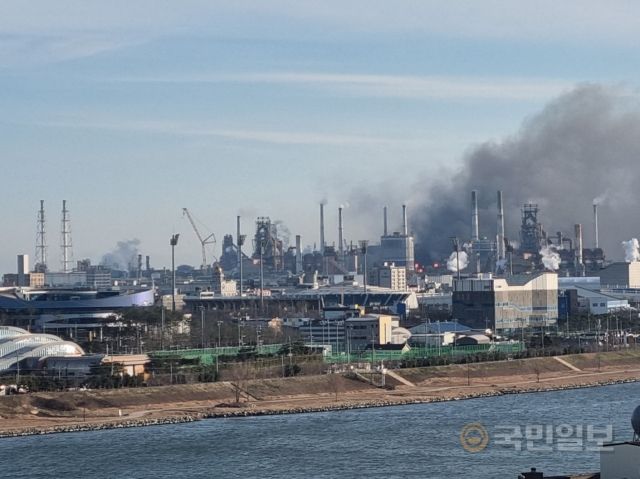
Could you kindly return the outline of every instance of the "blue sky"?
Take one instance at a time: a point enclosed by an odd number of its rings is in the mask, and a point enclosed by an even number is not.
[[[16,253],[35,253],[36,212],[40,199],[46,200],[50,268],[58,268],[61,200],[67,198],[71,212],[75,259],[90,258],[96,263],[121,240],[138,238],[141,253],[151,255],[154,267],[169,265],[171,233],[182,232],[177,262],[199,264],[199,246],[181,210],[185,206],[222,241],[223,234],[235,231],[235,216],[240,213],[247,233],[257,215],[281,220],[308,245],[317,241],[317,204],[328,200],[328,240],[335,241],[335,208],[344,203],[348,240],[379,236],[379,209],[363,207],[358,195],[375,196],[397,209],[402,201],[410,202],[423,177],[447,180],[473,145],[517,132],[523,120],[541,109],[551,99],[584,81],[637,87],[640,5],[635,2],[378,1],[150,1],[0,1],[0,146],[3,207],[0,211],[0,272],[14,272]]]

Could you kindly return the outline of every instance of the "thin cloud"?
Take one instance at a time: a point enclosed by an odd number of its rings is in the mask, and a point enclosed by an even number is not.
[[[326,73],[291,72],[270,72],[221,75],[197,75],[127,78],[116,80],[126,82],[174,83],[231,83],[289,85],[326,90],[337,94],[357,96],[409,99],[484,100],[545,100],[557,95],[572,87],[572,82],[560,80],[522,78],[479,78],[436,76],[416,76]]]
[[[243,142],[253,142],[278,145],[313,145],[336,146],[390,146],[419,147],[430,143],[426,140],[420,139],[383,138],[384,137],[349,134],[290,131],[282,131],[247,129],[234,129],[200,126],[189,123],[153,121],[95,121],[79,119],[39,122],[37,126],[60,128],[110,130],[115,131],[198,137],[211,137]]]
[[[137,39],[133,37],[116,36],[100,34],[80,33],[82,34],[48,35],[30,35],[12,34],[0,35],[0,67],[16,67],[55,63],[70,60],[90,57],[102,53],[115,50],[138,43]]]

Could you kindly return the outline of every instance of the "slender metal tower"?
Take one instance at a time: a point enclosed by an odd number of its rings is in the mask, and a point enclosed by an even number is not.
[[[72,245],[70,223],[69,212],[66,205],[66,200],[63,200],[61,232],[62,270],[64,273],[68,273],[72,271],[73,256],[72,253]]]
[[[44,200],[40,200],[40,208],[38,212],[37,228],[35,264],[34,268],[36,272],[45,272],[47,269],[47,256],[46,233],[45,221]]]

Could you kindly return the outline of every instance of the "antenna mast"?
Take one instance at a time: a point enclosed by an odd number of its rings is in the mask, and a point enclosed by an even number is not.
[[[38,212],[36,246],[36,259],[34,268],[36,272],[46,272],[47,268],[47,255],[46,234],[45,223],[44,200],[40,200],[40,208]]]
[[[62,261],[62,269],[64,273],[69,273],[72,269],[72,264],[73,260],[72,255],[72,247],[70,223],[69,212],[66,206],[66,200],[63,200],[62,218],[61,239]]]

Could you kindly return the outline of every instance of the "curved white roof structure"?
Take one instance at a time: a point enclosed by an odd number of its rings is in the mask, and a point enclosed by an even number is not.
[[[84,355],[83,349],[76,344],[70,341],[66,341],[57,336],[49,334],[32,334],[23,329],[5,326],[0,326],[0,372],[14,368],[18,362],[28,359],[36,359],[53,356],[80,356]]]
[[[0,326],[0,339],[6,338],[9,337],[13,337],[26,334],[30,334],[25,330],[24,329],[11,326]]]

